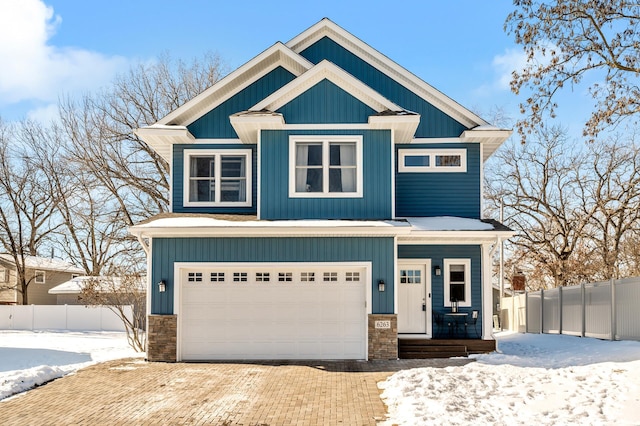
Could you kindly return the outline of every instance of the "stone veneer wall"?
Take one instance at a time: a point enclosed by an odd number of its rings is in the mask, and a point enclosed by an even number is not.
[[[147,349],[147,360],[153,362],[176,362],[177,352],[177,315],[148,315],[148,322]]]
[[[394,360],[398,358],[397,314],[370,314],[368,317],[368,356],[369,360]],[[390,328],[375,328],[376,321],[390,321]]]

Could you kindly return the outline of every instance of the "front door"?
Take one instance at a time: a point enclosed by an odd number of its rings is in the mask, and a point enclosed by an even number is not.
[[[409,262],[398,261],[398,332],[401,333],[431,335],[430,319],[431,317],[431,285],[429,272],[430,270],[430,261],[413,261]]]

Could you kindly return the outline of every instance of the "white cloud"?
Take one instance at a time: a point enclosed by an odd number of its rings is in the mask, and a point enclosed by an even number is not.
[[[0,107],[26,101],[55,102],[60,94],[94,89],[105,84],[120,70],[126,69],[127,63],[125,58],[117,56],[109,56],[96,52],[73,47],[59,47],[48,43],[62,22],[62,18],[41,0],[1,0],[0,5],[0,69]]]
[[[517,70],[519,71],[525,69],[527,57],[524,51],[520,49],[506,49],[504,54],[495,56],[492,62],[492,66],[497,76],[497,77],[494,83],[494,88],[501,90],[510,90],[510,83],[513,71]]]

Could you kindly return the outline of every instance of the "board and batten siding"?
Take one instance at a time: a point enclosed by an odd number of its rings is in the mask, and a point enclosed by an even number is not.
[[[239,144],[177,144],[173,145],[172,191],[173,193],[172,211],[176,213],[206,213],[229,214],[256,214],[257,210],[257,152],[256,145],[237,143]],[[199,149],[211,149],[219,150],[230,149],[251,149],[253,154],[251,156],[252,180],[251,184],[252,188],[251,192],[252,202],[250,207],[202,207],[184,206],[184,149],[190,150]]]
[[[459,137],[466,127],[383,73],[327,37],[324,37],[304,50],[300,54],[311,62],[316,64],[325,59],[330,61],[360,80],[388,99],[405,109],[420,114],[421,118],[415,137],[419,138],[428,137]]]
[[[482,319],[482,247],[479,245],[398,245],[398,260],[413,259],[431,259],[431,267],[440,266],[442,272],[440,276],[433,275],[433,270],[429,271],[431,275],[432,309],[441,312],[450,311],[450,307],[444,307],[444,259],[471,259],[471,307],[460,307],[460,312],[469,312],[473,310],[479,310],[478,329],[481,329]]]
[[[399,168],[396,163],[396,217],[451,216],[481,219],[480,145],[476,143],[457,143],[455,144],[396,144],[396,162],[399,158],[398,150],[421,149],[466,149],[467,155],[467,171],[463,173],[455,172],[433,173],[418,172],[412,173],[398,172]]]
[[[263,130],[261,135],[261,198],[260,217],[265,220],[292,219],[391,219],[391,168],[390,159],[391,155],[390,130],[339,130],[287,131]],[[363,196],[356,198],[289,198],[289,135],[363,135]]]
[[[151,286],[152,291],[151,314],[173,314],[174,262],[264,262],[271,267],[276,267],[278,262],[290,263],[297,262],[371,262],[371,272],[372,304],[372,314],[392,314],[394,310],[393,294],[394,272],[394,237],[325,237],[303,238],[284,237],[280,238],[267,237],[263,238],[152,238],[152,284],[164,280],[167,284],[167,292],[159,293],[157,284]],[[377,285],[378,280],[384,280],[387,285],[386,292],[378,292]]]
[[[248,86],[210,111],[187,126],[190,133],[196,138],[239,138],[230,123],[229,116],[233,114],[247,110],[274,92],[294,79],[294,75],[282,67],[278,67]]]
[[[316,124],[343,123],[367,123],[369,115],[377,114],[375,110],[360,101],[327,79],[321,81],[276,111],[282,113],[287,124],[305,124],[309,123]]]

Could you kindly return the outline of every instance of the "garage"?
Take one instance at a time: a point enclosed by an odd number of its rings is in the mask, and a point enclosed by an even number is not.
[[[251,264],[184,264],[176,266],[176,277],[179,281],[177,300],[178,313],[178,360],[299,359],[366,359],[366,285],[370,268],[367,264],[344,264],[338,263],[300,264],[249,263]]]

